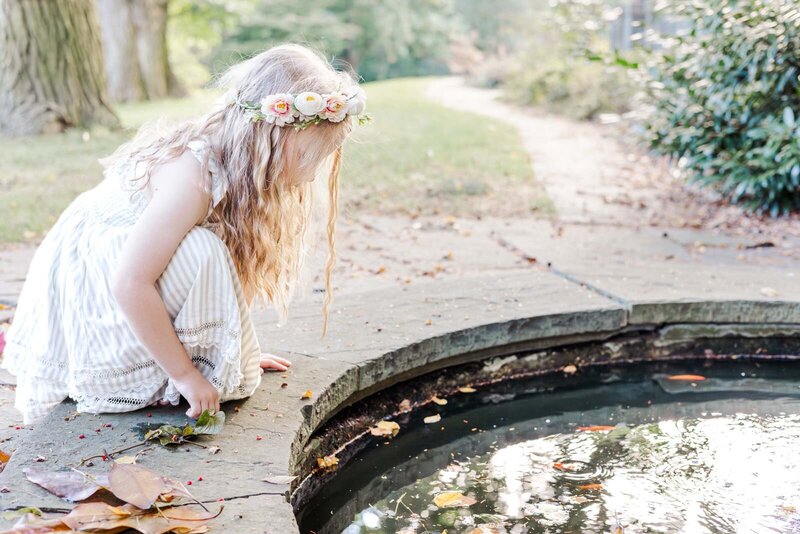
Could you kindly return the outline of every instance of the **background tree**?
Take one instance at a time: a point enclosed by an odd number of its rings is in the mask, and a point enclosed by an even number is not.
[[[65,0],[56,2],[41,0],[3,0],[0,4],[0,133],[8,135],[22,135],[57,132],[72,126],[87,126],[96,122],[111,127],[119,127],[119,120],[109,105],[103,63],[103,55],[94,3],[90,0]]]
[[[178,82],[170,66],[167,43],[167,0],[97,0],[97,7],[101,26],[103,47],[105,54],[105,65],[110,97],[115,101],[143,100],[185,95],[186,91]]]

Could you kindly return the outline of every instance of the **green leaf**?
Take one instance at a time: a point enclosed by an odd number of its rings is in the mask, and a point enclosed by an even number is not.
[[[223,428],[225,420],[225,413],[221,411],[211,414],[208,410],[204,410],[198,418],[194,430],[194,434],[199,435],[211,435],[218,434]]]

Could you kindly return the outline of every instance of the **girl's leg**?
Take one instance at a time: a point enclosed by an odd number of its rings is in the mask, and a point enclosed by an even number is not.
[[[184,238],[157,284],[179,338],[198,369],[220,392],[222,401],[246,397],[252,394],[260,381],[259,359],[261,353],[235,266],[225,243],[210,230],[202,227],[195,227]],[[177,405],[179,394],[170,379],[162,399]]]

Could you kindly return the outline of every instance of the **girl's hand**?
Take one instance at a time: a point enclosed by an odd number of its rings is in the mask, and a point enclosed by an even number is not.
[[[262,353],[260,364],[262,374],[267,369],[274,369],[278,371],[286,371],[291,366],[291,362],[284,358],[268,353]]]
[[[194,372],[190,372],[188,376],[177,379],[173,379],[176,387],[181,394],[190,404],[190,408],[186,412],[187,417],[197,419],[205,409],[211,412],[216,412],[220,410],[219,393],[215,387],[198,371],[194,368]]]

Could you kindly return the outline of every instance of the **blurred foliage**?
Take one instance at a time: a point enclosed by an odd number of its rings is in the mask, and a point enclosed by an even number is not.
[[[693,180],[717,187],[733,200],[774,216],[800,208],[800,121],[797,116],[800,109],[800,13],[796,3],[777,0],[691,0],[676,7],[677,12],[693,21],[693,29],[685,35],[673,39],[663,54],[657,54],[647,68],[650,78],[642,123],[651,146],[661,152],[677,158]]]
[[[454,0],[173,0],[170,6],[171,40],[173,60],[181,64],[182,51],[189,51],[185,56],[199,57],[207,77],[223,70],[228,66],[281,42],[300,42],[321,50],[336,65],[337,60],[349,63],[364,81],[401,76],[446,73],[449,48],[453,32],[464,31],[463,21],[456,15]]]
[[[602,113],[623,113],[629,111],[633,95],[637,88],[629,73],[616,64],[623,59],[611,53],[608,34],[608,23],[620,14],[615,2],[604,0],[558,0],[539,6],[527,20],[530,27],[526,42],[515,55],[516,61],[509,63],[503,85],[511,99],[523,104],[540,105],[552,111],[580,119],[592,119]]]

